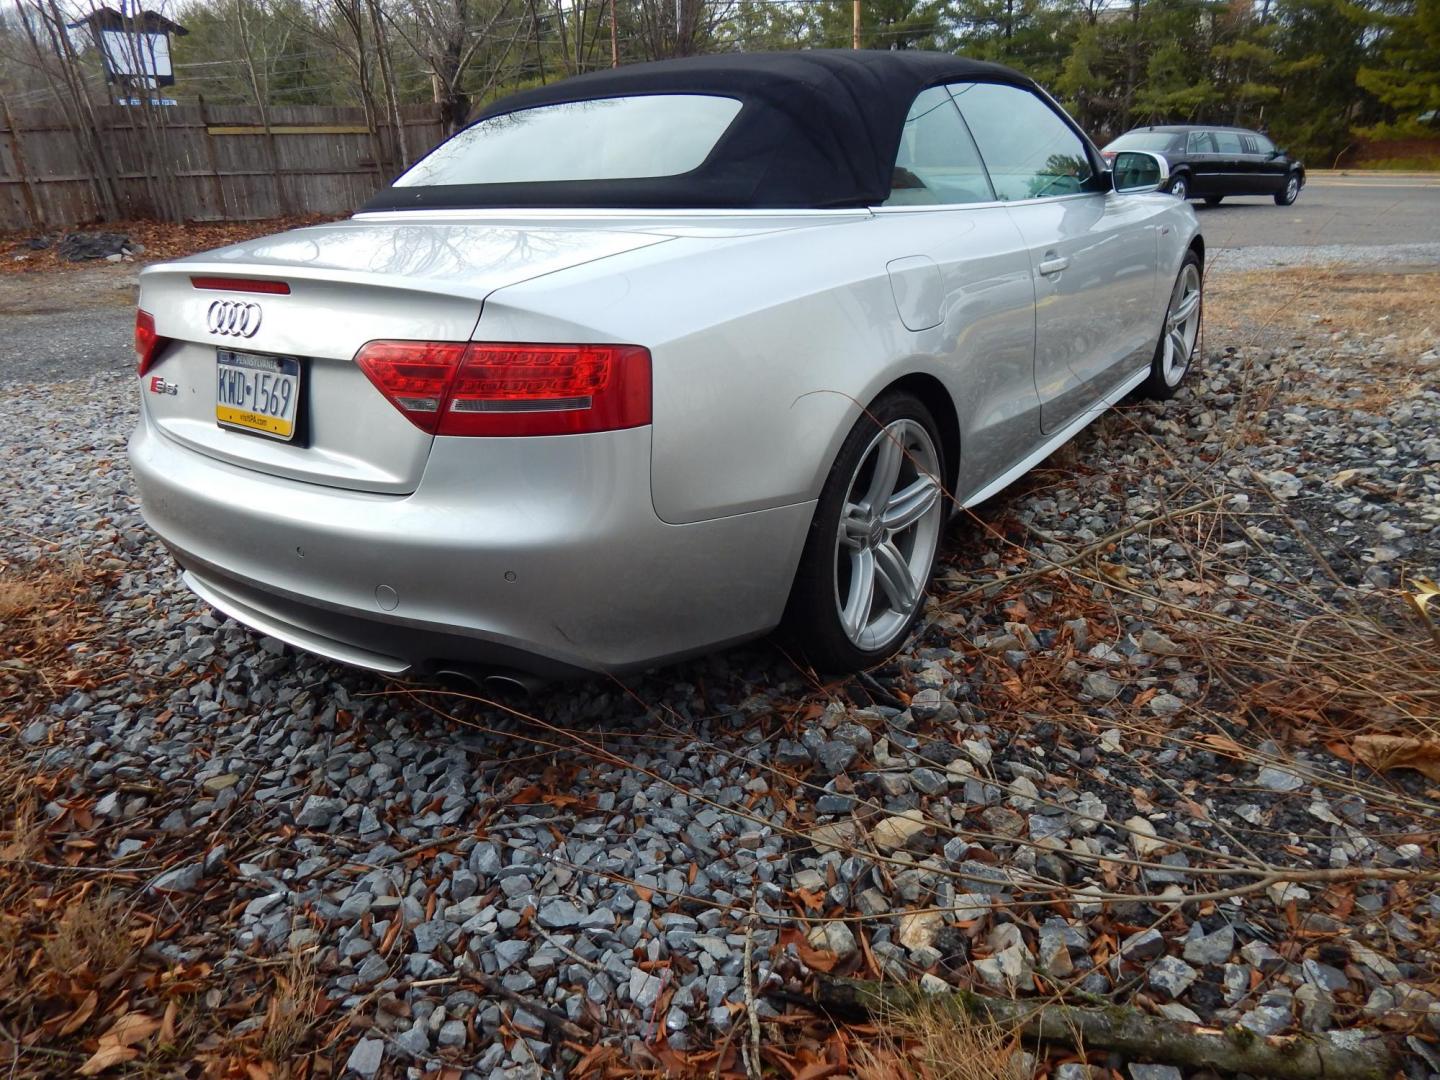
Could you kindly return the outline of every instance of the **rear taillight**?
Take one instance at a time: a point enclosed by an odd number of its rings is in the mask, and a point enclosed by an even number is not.
[[[137,374],[143,376],[150,368],[165,341],[157,335],[153,316],[146,311],[137,309],[134,336],[135,350],[137,357]]]
[[[387,398],[420,429],[434,434],[462,436],[522,436],[575,434],[633,427],[651,423],[651,376],[649,351],[639,346],[379,341],[366,344],[355,357],[358,365]]]
[[[375,341],[364,345],[356,357],[356,362],[387,399],[419,428],[432,434],[436,431],[451,379],[467,348],[466,343],[386,341]]]

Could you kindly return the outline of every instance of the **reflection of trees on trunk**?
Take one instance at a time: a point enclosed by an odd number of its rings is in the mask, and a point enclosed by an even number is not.
[[[593,244],[593,234],[586,231],[552,227],[427,224],[396,224],[374,225],[355,223],[285,234],[253,243],[248,250],[252,257],[319,267],[371,272],[395,278],[401,286],[405,277],[463,279],[505,268],[567,263],[567,255],[582,259]]]

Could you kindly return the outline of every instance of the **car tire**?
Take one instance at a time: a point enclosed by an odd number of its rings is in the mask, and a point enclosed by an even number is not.
[[[1184,200],[1189,198],[1190,189],[1189,184],[1189,177],[1185,174],[1181,173],[1174,176],[1171,181],[1168,189],[1171,194],[1180,199]]]
[[[854,424],[844,441],[821,492],[803,550],[785,616],[785,634],[817,669],[832,672],[855,671],[883,662],[903,644],[922,610],[946,518],[945,461],[937,425],[927,406],[910,392],[892,391],[881,395]]]
[[[1222,203],[1224,196],[1207,196],[1204,200],[1206,206],[1211,207],[1219,206]]]
[[[1166,400],[1174,396],[1192,366],[1193,356],[1198,343],[1203,310],[1203,274],[1199,256],[1192,250],[1185,255],[1170,295],[1164,321],[1149,375],[1141,387],[1142,395],[1153,400]]]
[[[1286,178],[1285,187],[1274,195],[1274,202],[1280,206],[1287,206],[1293,204],[1298,197],[1302,186],[1298,172],[1292,172]]]

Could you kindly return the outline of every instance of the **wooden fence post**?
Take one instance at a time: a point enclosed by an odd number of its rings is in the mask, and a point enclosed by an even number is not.
[[[217,210],[223,220],[226,216],[226,206],[223,186],[213,137],[210,133],[209,115],[203,95],[197,95],[200,118],[207,162],[210,173]]]
[[[29,216],[34,227],[41,228],[45,226],[36,195],[27,167],[19,131],[16,122],[7,102],[0,98],[0,108],[3,108],[4,117],[9,134],[9,144],[22,186],[23,196]]]

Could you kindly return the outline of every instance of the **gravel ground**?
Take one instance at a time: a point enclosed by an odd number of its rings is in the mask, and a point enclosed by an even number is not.
[[[25,389],[0,386],[1,566],[7,575],[82,559],[99,613],[48,686],[22,660],[0,666],[0,701],[41,703],[10,716],[25,766],[50,781],[40,814],[85,869],[44,864],[56,890],[88,871],[113,875],[157,925],[144,956],[221,1017],[238,1043],[274,1029],[267,1004],[230,992],[267,963],[302,963],[325,1002],[308,1054],[359,1077],[412,1075],[443,1063],[467,1077],[560,1075],[586,1065],[683,1071],[682,1061],[735,1069],[751,1010],[773,1056],[808,1029],[766,991],[803,988],[812,969],[966,986],[1004,995],[1077,990],[1180,1021],[1236,1022],[1258,1033],[1374,1027],[1410,1036],[1409,1074],[1438,1070],[1435,790],[1412,772],[1372,773],[1344,745],[1356,729],[1396,731],[1397,714],[1367,713],[1337,688],[1314,703],[1301,692],[1324,677],[1288,658],[1292,681],[1218,662],[1244,646],[1219,640],[1217,624],[1266,641],[1259,627],[1317,625],[1352,605],[1410,641],[1394,599],[1411,575],[1440,574],[1440,363],[1433,332],[1360,333],[1327,324],[1324,297],[1248,333],[1215,302],[1201,371],[1173,403],[1117,409],[1013,491],[955,527],[925,626],[898,661],[861,678],[820,684],[765,642],[619,684],[558,685],[507,709],[410,689],[302,655],[218,617],[186,592],[135,511],[123,455],[135,401],[126,376],[112,372]]]

